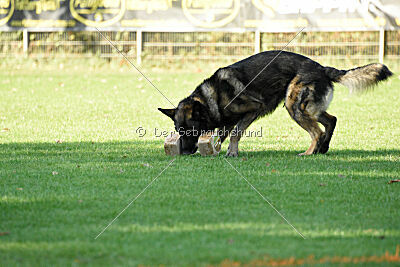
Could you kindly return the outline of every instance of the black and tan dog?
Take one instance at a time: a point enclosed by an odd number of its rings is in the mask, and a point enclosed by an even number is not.
[[[306,57],[295,53],[274,51],[267,51],[252,56],[224,68],[218,69],[213,75],[198,86],[190,96],[182,100],[176,109],[158,109],[174,121],[175,127],[182,137],[182,153],[191,154],[195,152],[197,148],[196,144],[200,133],[218,128],[222,134],[221,138],[222,142],[230,133],[230,141],[227,156],[238,156],[238,143],[245,130],[254,120],[274,111],[283,100],[286,108],[293,119],[310,134],[312,141],[310,147],[302,155],[308,155],[318,153],[326,153],[336,124],[336,118],[326,112],[333,96],[333,83],[340,83],[352,90],[363,90],[376,84],[381,81],[386,79],[393,74],[385,65],[376,63],[348,70],[340,70],[330,67],[325,67]],[[325,132],[320,129],[318,122],[324,126]]]

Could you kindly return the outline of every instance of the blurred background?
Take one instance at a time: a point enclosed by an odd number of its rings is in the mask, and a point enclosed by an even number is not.
[[[304,30],[284,49],[305,55],[322,63],[339,67],[381,61],[395,68],[400,57],[400,2],[396,0],[247,0],[85,0],[0,0],[0,55],[3,59],[2,64],[11,64],[16,57],[25,63],[27,58],[36,61],[54,59],[99,59],[96,64],[113,61],[120,65],[128,65],[115,49],[97,32],[100,31],[111,40],[134,62],[141,66],[156,69],[195,69],[200,71],[206,66],[216,66],[233,62],[261,51],[283,48],[302,29]]]

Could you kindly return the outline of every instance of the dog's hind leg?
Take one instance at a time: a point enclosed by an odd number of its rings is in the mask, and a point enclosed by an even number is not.
[[[287,108],[292,118],[304,129],[308,132],[312,140],[309,148],[304,152],[299,154],[299,156],[305,155],[309,155],[313,154],[318,153],[323,140],[325,140],[325,136],[323,132],[318,125],[317,119],[311,116],[305,111],[292,106],[287,107]]]
[[[314,114],[319,113],[320,105],[317,105],[314,101],[313,92],[314,94],[314,88],[310,86],[308,87],[298,82],[298,78],[294,78],[290,84],[288,88],[287,95],[285,101],[285,105],[291,117],[304,129],[310,134],[312,141],[310,147],[303,153],[298,155],[309,155],[313,154],[318,153],[322,143],[325,139],[325,135],[318,125],[317,118]]]
[[[323,131],[319,127],[316,119],[311,117],[304,113],[296,117],[295,120],[298,124],[310,134],[312,140],[311,143],[310,147],[304,152],[299,154],[299,156],[305,155],[309,155],[314,154],[319,152],[319,149],[323,140],[325,139]]]
[[[325,154],[329,149],[329,145],[336,125],[337,119],[336,117],[331,115],[326,112],[324,112],[319,115],[318,120],[325,128],[325,138],[322,143],[318,150],[318,154],[319,153]]]
[[[244,117],[244,118],[239,121],[235,128],[231,133],[229,146],[226,155],[228,157],[237,157],[238,155],[238,144],[240,139],[245,132],[245,131],[254,120],[258,117],[259,113],[247,113]]]

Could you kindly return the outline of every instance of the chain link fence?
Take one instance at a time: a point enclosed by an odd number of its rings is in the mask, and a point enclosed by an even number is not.
[[[232,62],[253,54],[258,51],[281,49],[286,46],[296,33],[265,33],[245,32],[241,33],[221,32],[188,32],[184,33],[166,32],[103,32],[113,43],[131,59],[135,59],[139,62],[151,64],[157,62],[171,63],[175,62],[182,63],[194,61],[216,62],[223,61],[228,61]],[[380,53],[384,53],[385,59],[400,59],[400,31],[391,31],[381,32],[302,32],[284,50],[299,53],[320,61],[328,60],[375,61],[380,60]],[[96,56],[104,58],[110,58],[120,57],[117,51],[97,32],[0,32],[0,57],[26,56],[33,57],[91,57]]]

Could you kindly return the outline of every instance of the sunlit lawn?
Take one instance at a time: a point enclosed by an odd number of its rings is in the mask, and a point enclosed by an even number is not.
[[[306,239],[294,231],[230,166],[224,158],[228,143],[224,144],[222,153],[219,157],[179,156],[130,207],[98,238],[94,239],[169,163],[171,158],[164,155],[162,131],[172,131],[172,122],[157,111],[157,107],[172,107],[163,97],[133,70],[113,71],[76,70],[66,64],[62,70],[44,71],[39,69],[1,72],[0,84],[0,265],[137,265],[203,265],[234,261],[245,264],[257,260],[269,259],[306,258],[312,255],[317,259],[338,256],[344,257],[381,256],[388,252],[393,255],[400,242],[400,183],[387,184],[391,180],[400,179],[400,119],[399,96],[400,80],[397,74],[388,82],[383,83],[373,91],[360,96],[351,96],[345,88],[338,86],[329,112],[339,118],[329,154],[306,157],[295,156],[307,148],[310,142],[308,134],[292,121],[284,108],[280,106],[275,113],[254,123],[249,130],[261,132],[262,137],[245,137],[239,145],[239,158],[228,158],[229,162],[261,192]],[[190,93],[211,71],[198,73],[147,72],[152,81],[175,104]],[[139,138],[138,126],[147,132]]]

